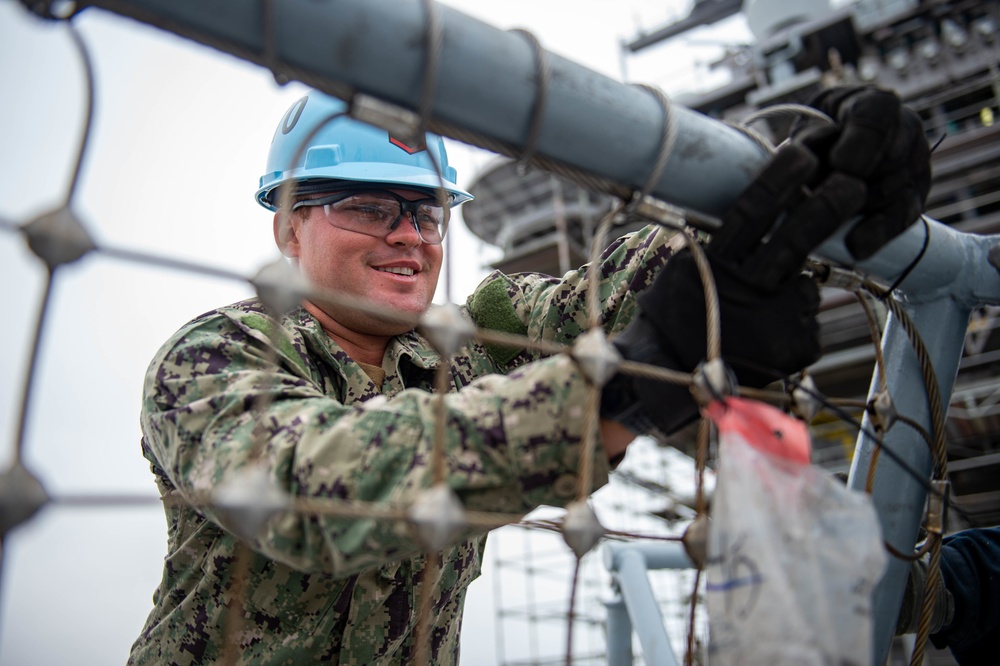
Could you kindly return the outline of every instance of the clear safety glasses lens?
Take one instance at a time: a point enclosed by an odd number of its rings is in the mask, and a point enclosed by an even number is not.
[[[330,224],[349,231],[383,238],[397,228],[405,214],[409,214],[411,222],[424,244],[440,244],[447,230],[450,209],[446,206],[441,206],[436,199],[407,200],[392,192],[371,190],[342,192],[315,199],[300,200],[293,205],[293,210],[306,206],[322,207]]]

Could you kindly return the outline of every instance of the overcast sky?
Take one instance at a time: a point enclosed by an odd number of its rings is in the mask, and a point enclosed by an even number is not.
[[[13,533],[5,543],[0,591],[0,665],[122,663],[148,612],[165,550],[165,527],[151,475],[139,449],[138,415],[143,372],[158,346],[186,320],[217,306],[251,295],[247,285],[94,256],[58,271],[35,382],[24,459],[52,494],[134,494],[150,499],[148,505],[103,511],[52,507]],[[305,91],[299,83],[279,88],[268,72],[217,52],[101,11],[89,10],[76,20],[94,60],[97,82],[95,125],[73,207],[99,244],[164,255],[251,274],[278,256],[271,237],[270,214],[252,201],[273,129],[286,108]],[[0,0],[0,218],[21,224],[64,198],[82,125],[83,71],[64,26],[35,19],[13,0]],[[507,0],[495,2],[452,0],[446,2],[501,28],[524,27],[534,32],[546,48],[617,79],[622,77],[621,39],[685,14],[688,3],[677,0]],[[0,305],[4,309],[0,361],[0,461],[10,460],[34,319],[41,296],[43,269],[17,235],[0,232]],[[706,83],[704,67],[718,50],[707,40],[672,46],[626,63],[630,78],[672,91]],[[450,234],[454,300],[463,300],[499,254],[457,225]],[[463,663],[494,664],[493,599],[489,583],[473,586],[466,623]],[[450,142],[452,160],[465,186],[492,155]]]

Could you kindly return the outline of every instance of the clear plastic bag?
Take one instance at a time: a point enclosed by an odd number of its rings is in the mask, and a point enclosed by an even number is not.
[[[850,490],[826,472],[809,464],[811,447],[806,425],[763,403],[735,398],[711,404],[707,412],[719,430],[719,463],[709,531],[706,597],[710,626],[709,661],[712,666],[732,664],[860,665],[872,662],[871,593],[886,564],[878,518],[866,494]]]

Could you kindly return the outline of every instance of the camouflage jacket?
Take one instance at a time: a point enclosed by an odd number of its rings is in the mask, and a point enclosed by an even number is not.
[[[131,652],[130,664],[201,664],[221,661],[225,636],[236,638],[235,664],[395,664],[415,662],[417,611],[425,586],[431,586],[430,661],[436,664],[458,663],[460,619],[467,585],[479,575],[485,535],[471,534],[442,553],[435,579],[424,580],[424,556],[403,522],[289,511],[274,516],[239,548],[241,531],[233,516],[207,501],[213,489],[257,458],[264,463],[271,483],[295,497],[394,508],[407,507],[419,491],[431,486],[435,425],[434,370],[443,361],[416,332],[393,339],[384,357],[382,392],[301,307],[276,321],[255,298],[218,309],[190,321],[161,348],[146,375],[142,413],[143,449],[164,500],[168,529],[168,552],[153,609]],[[548,357],[525,349],[489,348],[473,341],[451,359],[445,447],[446,480],[468,510],[524,513],[542,504],[563,505],[576,497],[587,385],[567,354]],[[489,275],[463,308],[478,325],[568,344],[586,328],[584,268],[557,279],[536,274]],[[614,242],[602,256],[600,299],[606,330],[621,330],[635,310],[633,292],[646,286],[672,250],[664,235],[648,228]],[[606,484],[609,466],[600,446],[595,455],[593,488]]]

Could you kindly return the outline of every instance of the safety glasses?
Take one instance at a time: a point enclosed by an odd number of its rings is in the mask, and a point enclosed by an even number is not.
[[[291,206],[293,211],[303,207],[322,207],[328,223],[338,228],[379,238],[384,238],[397,228],[404,215],[408,213],[412,224],[423,242],[433,245],[442,243],[447,230],[450,213],[449,205],[442,206],[436,198],[408,200],[390,191],[365,189],[367,190],[344,190],[320,198],[300,200]]]

